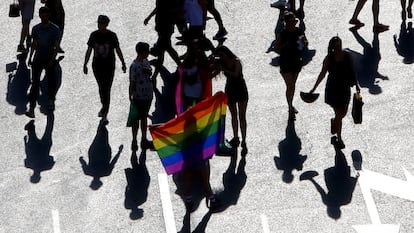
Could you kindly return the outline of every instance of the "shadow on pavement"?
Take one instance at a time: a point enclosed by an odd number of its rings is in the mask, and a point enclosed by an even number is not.
[[[40,112],[45,113],[49,112],[48,111],[48,77],[45,75],[41,81],[40,84],[40,94],[38,98],[38,103],[40,107]],[[54,74],[56,81],[56,94],[57,94],[62,82],[62,70],[60,65],[60,61],[64,60],[64,56],[60,56],[56,59],[55,74]]]
[[[373,36],[372,46],[358,33],[357,28],[353,27],[350,30],[359,44],[363,47],[363,55],[353,50],[348,50],[351,52],[356,73],[357,79],[361,87],[368,88],[370,94],[382,94],[382,89],[379,85],[380,80],[390,80],[387,76],[383,75],[378,72],[379,63],[381,58],[378,33],[374,33]]]
[[[150,182],[150,177],[145,163],[146,155],[146,150],[142,150],[139,159],[139,163],[137,156],[136,151],[133,151],[130,159],[132,168],[128,168],[124,169],[127,182],[127,185],[125,189],[125,197],[124,204],[125,208],[131,210],[130,215],[130,219],[134,220],[142,218],[144,211],[138,207],[147,201],[148,193],[148,189]]]
[[[153,124],[157,124],[166,122],[171,119],[175,117],[175,91],[177,80],[175,73],[170,73],[164,66],[160,71],[160,75],[163,81],[163,86],[161,92],[156,88],[154,88],[155,98],[155,109],[150,118]]]
[[[301,142],[300,138],[296,135],[294,120],[289,120],[286,129],[286,138],[280,142],[278,146],[279,152],[279,157],[275,156],[274,161],[277,169],[283,171],[282,180],[286,183],[291,183],[294,179],[294,175],[292,174],[293,170],[301,171],[303,169],[303,165],[308,156],[300,154],[301,146]]]
[[[326,192],[323,187],[314,180],[314,177],[319,175],[316,171],[307,171],[301,174],[300,179],[301,181],[305,180],[309,180],[315,187],[321,196],[323,202],[327,207],[327,212],[328,216],[334,219],[339,219],[341,216],[341,211],[340,207],[348,204],[351,202],[353,193],[357,182],[357,178],[350,175],[350,166],[348,166],[345,156],[341,150],[335,147],[336,154],[335,155],[335,166],[328,168],[324,170],[324,177],[327,189]],[[353,157],[357,157],[353,153]]]
[[[54,123],[54,116],[52,112],[47,115],[47,122],[45,131],[43,135],[40,139],[37,137],[36,132],[35,125],[33,120],[26,124],[25,129],[27,131],[27,135],[24,137],[26,157],[24,161],[25,167],[33,170],[33,173],[29,180],[33,183],[38,183],[41,178],[41,172],[52,169],[55,163],[53,156],[50,155],[52,144],[52,134]]]
[[[26,107],[28,100],[27,93],[31,82],[30,77],[30,71],[26,63],[27,53],[22,53],[17,55],[18,63],[14,62],[6,64],[6,70],[9,74],[8,79],[8,83],[6,99],[9,104],[15,106],[15,113],[18,115],[23,115],[26,111]]]
[[[100,188],[103,184],[100,178],[106,176],[110,175],[123,149],[123,145],[120,145],[117,154],[111,159],[111,148],[108,141],[108,131],[104,122],[100,121],[98,126],[97,133],[88,151],[89,164],[87,164],[82,155],[79,159],[84,173],[84,174],[93,177],[90,186],[91,189],[96,190]]]
[[[399,35],[397,40],[397,35],[393,35],[394,43],[395,47],[398,54],[403,57],[403,63],[406,64],[410,64],[414,63],[414,32],[412,22],[408,22],[407,25],[405,21],[402,21],[401,23]]]

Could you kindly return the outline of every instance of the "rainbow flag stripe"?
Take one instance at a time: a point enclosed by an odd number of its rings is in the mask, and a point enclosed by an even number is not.
[[[179,115],[178,117],[158,126],[149,126],[155,148],[168,175],[181,171],[185,167],[199,163],[213,156],[216,152],[220,144],[224,141],[225,119],[227,107],[227,98],[226,94],[222,92],[218,92],[213,96],[201,102]]]

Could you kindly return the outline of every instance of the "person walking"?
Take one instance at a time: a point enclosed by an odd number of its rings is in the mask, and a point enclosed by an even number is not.
[[[147,139],[147,119],[153,97],[153,87],[151,78],[152,70],[151,66],[147,58],[149,54],[149,44],[142,42],[138,42],[135,48],[137,56],[130,66],[129,71],[129,78],[130,82],[129,89],[129,98],[132,104],[134,104],[138,111],[138,117],[136,121],[132,122],[132,136],[133,138],[131,146],[131,151],[138,151],[137,136],[139,126],[141,126],[141,149],[146,150],[144,149],[150,148],[150,143]]]
[[[59,45],[57,51],[59,53],[64,53],[64,52],[60,45],[63,36],[65,21],[65,12],[63,7],[62,0],[41,0],[41,2],[45,4],[45,6],[49,8],[51,13],[50,16],[50,21],[58,26],[60,30],[59,39]]]
[[[103,122],[108,122],[107,117],[110,104],[110,95],[111,87],[113,82],[115,66],[115,51],[122,64],[122,71],[126,74],[126,66],[116,33],[113,32],[107,29],[110,20],[108,16],[104,15],[99,15],[97,21],[99,29],[91,33],[87,43],[88,47],[85,56],[83,68],[84,74],[88,74],[88,69],[87,65],[93,50],[94,53],[92,67],[94,75],[98,84],[100,98],[102,105],[102,107],[98,114],[98,117],[102,117]]]
[[[295,120],[295,116],[298,112],[293,105],[293,100],[295,91],[295,87],[298,76],[302,68],[302,58],[301,51],[306,47],[308,43],[303,30],[295,26],[298,21],[295,16],[292,12],[288,12],[284,17],[285,27],[278,35],[276,41],[276,45],[275,47],[277,51],[280,51],[280,72],[285,82],[286,86],[286,97],[288,105],[289,119]]]
[[[19,0],[18,3],[19,3],[19,7],[21,12],[22,26],[19,43],[17,47],[17,52],[23,52],[28,51],[31,44],[30,27],[30,23],[33,18],[34,14],[35,0]],[[27,48],[25,48],[24,43],[26,40]]]
[[[328,49],[328,53],[323,62],[322,69],[313,87],[309,93],[313,93],[324,78],[327,72],[329,72],[325,90],[325,102],[333,108],[335,115],[335,117],[331,119],[331,133],[337,135],[332,138],[340,150],[346,147],[342,139],[342,119],[346,116],[350,100],[351,92],[350,88],[355,85],[357,92],[360,92],[360,88],[356,78],[350,52],[342,49],[342,40],[337,36],[330,38]]]
[[[29,109],[26,113],[27,117],[34,118],[35,116],[34,111],[39,94],[40,82],[40,77],[43,69],[45,71],[48,83],[48,107],[50,111],[53,111],[55,107],[54,103],[57,89],[55,73],[57,48],[59,35],[59,28],[54,24],[49,21],[50,11],[48,7],[41,7],[39,10],[39,15],[41,22],[32,28],[32,32],[33,42],[31,46],[29,57],[28,64],[32,66],[32,81],[29,96]]]
[[[379,14],[379,0],[373,0],[372,8],[374,25],[373,26],[373,31],[377,33],[383,32],[389,30],[389,26],[379,23],[379,18],[378,20]],[[358,0],[357,4],[351,19],[350,19],[349,23],[355,25],[356,27],[360,27],[364,26],[364,22],[363,24],[358,18],[359,14],[361,11],[367,0]]]
[[[220,46],[215,49],[214,55],[219,57],[218,62],[220,69],[226,77],[225,92],[228,97],[228,106],[231,114],[231,118],[233,133],[233,139],[230,140],[230,143],[234,149],[239,145],[240,141],[238,136],[238,132],[239,124],[240,122],[240,128],[242,139],[241,144],[243,152],[247,153],[246,138],[247,125],[246,116],[246,112],[248,100],[248,92],[246,83],[243,77],[242,66],[240,59],[226,46]]]
[[[221,39],[227,35],[228,33],[224,26],[221,15],[217,9],[216,9],[214,0],[207,0],[206,3],[207,1],[206,8],[207,6],[207,11],[211,13],[216,21],[218,26],[218,30],[216,34],[213,37],[214,40],[218,40]]]

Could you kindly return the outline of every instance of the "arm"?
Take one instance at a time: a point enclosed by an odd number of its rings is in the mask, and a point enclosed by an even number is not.
[[[144,21],[144,25],[147,25],[149,21],[156,13],[156,8],[154,8],[154,10],[146,17]]]
[[[226,67],[222,66],[220,66],[222,71],[233,77],[237,77],[241,75],[242,71],[242,67],[240,61],[238,60],[235,61],[234,70],[231,70]]]
[[[318,76],[317,80],[314,86],[310,91],[310,93],[313,93],[316,89],[320,83],[324,78],[327,72],[329,65],[329,61],[327,57],[324,60],[322,68],[319,75]]]
[[[126,66],[123,56],[121,49],[118,47],[116,47],[115,50],[122,64],[122,69],[125,74],[126,72]]]
[[[33,39],[30,50],[30,52],[28,60],[28,65],[30,66],[32,63],[32,57],[34,53],[34,52],[37,48],[37,40],[35,39]]]
[[[88,46],[85,56],[84,64],[83,67],[83,71],[85,75],[86,73],[87,75],[88,71],[87,65],[90,58],[90,56],[92,51],[92,47]]]

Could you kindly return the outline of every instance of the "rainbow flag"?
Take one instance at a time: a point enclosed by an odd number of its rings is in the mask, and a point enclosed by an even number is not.
[[[224,141],[225,119],[227,107],[227,95],[222,92],[218,92],[213,96],[197,104],[181,114],[178,117],[158,126],[153,125],[149,127],[153,142],[155,148],[168,175],[181,171],[185,167],[194,165],[203,161],[213,156],[217,151],[220,144]]]

